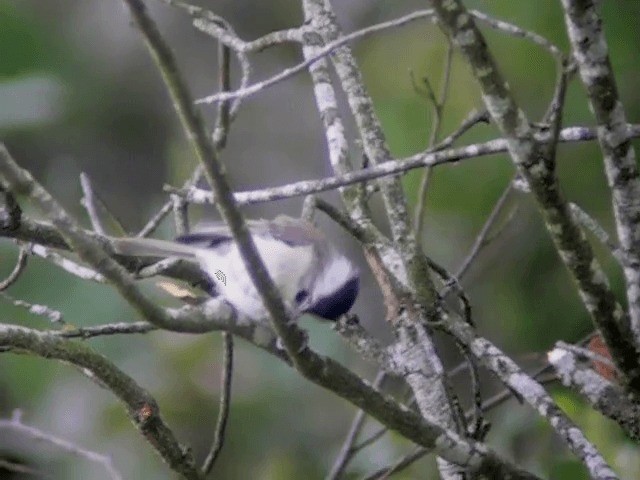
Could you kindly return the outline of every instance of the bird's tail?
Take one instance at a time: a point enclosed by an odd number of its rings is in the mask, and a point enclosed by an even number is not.
[[[111,238],[111,242],[116,252],[123,255],[138,256],[165,257],[176,257],[188,259],[192,259],[196,257],[197,248],[192,246],[164,240],[132,237],[121,237],[119,238]]]

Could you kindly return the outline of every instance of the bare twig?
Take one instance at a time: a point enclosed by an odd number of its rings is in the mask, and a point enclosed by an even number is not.
[[[191,4],[176,0],[161,0],[166,3],[183,9],[194,18],[194,26],[217,39],[223,45],[232,49],[237,52],[246,53],[257,51],[262,51],[270,47],[282,44],[286,42],[300,42],[300,34],[299,29],[289,29],[272,32],[252,41],[245,41],[239,38],[224,19],[218,15],[206,9]]]
[[[563,52],[554,44],[547,39],[537,33],[528,31],[520,27],[502,20],[496,19],[478,10],[472,10],[468,12],[479,20],[487,24],[492,28],[500,31],[512,36],[514,36],[528,40],[546,50],[553,56],[556,61],[560,62],[563,60],[564,56]]]
[[[428,18],[433,15],[433,10],[419,10],[402,17],[389,21],[380,23],[343,36],[335,41],[329,43],[318,51],[316,55],[292,67],[284,69],[279,73],[267,79],[244,88],[229,92],[224,92],[211,95],[198,100],[198,103],[213,103],[221,101],[247,97],[285,80],[305,70],[315,62],[328,55],[336,49],[345,44],[354,40],[363,38],[370,34],[384,30],[398,27],[416,20]]]
[[[17,307],[26,309],[29,313],[46,318],[49,321],[53,323],[64,323],[62,313],[45,305],[31,303],[26,301],[15,298],[5,292],[0,291],[0,296],[10,302]]]
[[[142,334],[157,330],[158,328],[148,322],[124,322],[122,323],[116,323],[87,327],[70,327],[70,325],[63,329],[52,333],[64,338],[71,338],[88,339],[101,336],[106,336],[124,334]]]
[[[40,357],[64,361],[75,366],[91,380],[109,389],[123,404],[134,424],[170,467],[188,479],[202,480],[190,451],[179,443],[160,415],[159,408],[154,398],[130,377],[120,370],[111,362],[82,343],[72,341],[47,332],[41,332],[31,329],[3,323],[0,327],[0,346],[18,352],[27,352]]]
[[[231,113],[230,111],[231,103],[223,101],[218,104],[216,122],[213,135],[213,139],[216,150],[220,150],[225,148],[231,122]],[[218,77],[221,92],[229,91],[231,86],[230,65],[230,54],[229,47],[219,42],[218,47]]]
[[[157,228],[160,224],[173,209],[173,202],[169,200],[154,214],[137,234],[138,237],[146,237],[152,234]],[[192,184],[187,181],[183,187],[188,188]],[[193,182],[194,185],[197,182]]]
[[[454,142],[468,131],[474,126],[480,123],[490,123],[490,114],[485,110],[480,111],[476,110],[472,110],[465,118],[457,129],[436,145],[429,152],[439,151],[450,147]]]
[[[185,201],[184,198],[178,195],[172,194],[171,197],[172,207],[174,220],[176,233],[177,236],[183,235],[189,231],[188,202]]]
[[[465,275],[467,271],[483,247],[486,246],[489,234],[494,226],[508,200],[510,194],[512,190],[512,180],[510,180],[508,185],[503,192],[494,206],[490,214],[476,238],[469,252],[459,267],[454,276],[458,279]]]
[[[123,478],[119,471],[115,467],[110,456],[102,454],[83,448],[76,444],[45,432],[32,426],[27,425],[22,422],[22,415],[19,410],[15,410],[10,420],[0,419],[0,429],[8,430],[27,437],[31,440],[43,442],[50,444],[66,452],[77,456],[89,461],[102,465],[112,480],[122,480]]]
[[[424,448],[417,448],[411,453],[403,457],[391,466],[383,468],[365,477],[364,480],[372,480],[387,479],[393,474],[398,472],[406,468],[424,456],[428,453]]]
[[[148,278],[162,274],[173,268],[183,260],[175,257],[170,257],[165,259],[164,259],[145,267],[142,268],[134,275],[138,278]]]
[[[10,472],[20,473],[28,475],[32,475],[39,479],[46,479],[51,478],[45,474],[41,471],[19,463],[13,462],[0,458],[0,468]]]
[[[462,147],[432,152],[425,152],[400,159],[389,161],[360,170],[317,180],[308,180],[291,183],[285,186],[242,192],[237,192],[233,195],[239,205],[244,205],[267,202],[312,194],[335,189],[341,187],[409,171],[413,169],[458,162],[467,159],[474,159],[484,156],[506,152],[508,148],[508,142],[504,139],[497,139]],[[591,141],[596,138],[595,129],[584,127],[572,127],[561,130],[558,141],[563,142]],[[211,204],[215,203],[214,195],[209,191],[191,187],[185,191],[175,190],[175,192],[184,194],[189,202],[200,204]],[[640,137],[640,125],[629,125],[630,137],[635,138]]]
[[[174,204],[172,199],[170,198],[148,221],[136,236],[141,237],[146,237],[152,234],[157,229],[161,222],[165,219],[167,215],[173,211]],[[194,170],[189,179],[183,184],[182,188],[187,189],[196,185],[203,175],[203,169],[201,165],[198,165]]]
[[[95,232],[101,235],[106,235],[107,233],[102,220],[97,204],[98,200],[94,192],[90,179],[86,173],[82,172],[80,175],[80,182],[83,193],[83,197],[81,201],[82,205],[86,208],[92,226]]]
[[[97,237],[86,233],[50,194],[26,171],[20,168],[15,162],[4,145],[0,143],[0,178],[14,193],[28,195],[30,200],[50,219],[63,238],[63,244],[69,246],[85,261],[111,282],[126,301],[142,316],[159,327],[181,331],[202,332],[218,328],[196,311],[171,311],[163,308],[143,294],[127,271],[107,254]],[[222,316],[229,315],[228,307],[216,302],[216,307],[221,308]]]
[[[314,207],[326,214],[330,218],[339,225],[347,232],[351,234],[355,239],[362,243],[366,242],[366,231],[358,225],[346,214],[333,205],[321,198],[315,197],[314,200]]]
[[[570,203],[571,212],[579,223],[596,237],[602,244],[608,248],[611,253],[622,266],[623,261],[624,261],[622,253],[619,248],[611,239],[607,231],[590,215],[583,209],[575,203]]]
[[[354,454],[363,449],[374,443],[381,438],[381,437],[390,430],[388,428],[382,427],[367,438],[363,440],[359,443],[353,446],[352,450],[353,450]]]
[[[438,98],[436,98],[427,76],[423,79],[429,93],[428,97],[431,101],[432,105],[433,117],[430,134],[428,141],[428,149],[432,149],[440,133],[443,117],[443,113],[449,90],[451,69],[453,56],[453,44],[448,40],[447,47],[446,58],[441,81],[440,93]],[[431,167],[426,167],[422,177],[418,194],[418,203],[415,211],[414,226],[414,230],[419,238],[422,234],[424,223],[424,211],[426,204],[429,181],[432,173]]]
[[[104,276],[92,269],[88,268],[73,261],[58,252],[51,251],[51,249],[41,245],[34,244],[30,246],[29,250],[32,254],[48,260],[65,271],[81,279],[101,283],[106,283],[106,280]]]
[[[623,373],[623,379],[640,397],[640,363],[636,360],[640,355],[640,201],[640,172],[637,165],[636,154],[626,126],[626,115],[618,93],[618,89],[610,59],[601,16],[597,8],[599,3],[593,0],[562,0],[567,31],[581,79],[586,88],[591,109],[595,116],[598,126],[597,132],[608,182],[611,189],[614,218],[621,250],[624,256],[623,272],[625,278],[628,307],[628,314],[621,317],[616,326],[624,336],[630,335],[636,351],[621,352],[615,345],[616,340],[604,325],[600,326],[603,337],[617,362]],[[634,358],[634,362],[619,360],[619,356],[625,354]]]
[[[24,270],[27,264],[28,256],[28,252],[29,248],[25,246],[20,246],[17,260],[12,271],[5,279],[0,282],[0,292],[3,292],[16,282],[19,277]]]
[[[232,379],[233,373],[233,353],[234,349],[233,336],[229,333],[224,332],[222,335],[224,346],[223,366],[221,380],[221,389],[219,405],[218,417],[215,430],[214,439],[209,452],[202,467],[202,471],[205,476],[209,474],[223,447],[226,434],[226,428],[229,416]]]
[[[326,480],[336,480],[340,478],[344,472],[349,462],[357,451],[353,447],[365,423],[367,415],[363,410],[358,410],[353,419],[350,427],[339,452],[328,475],[326,476]],[[386,377],[386,372],[380,369],[373,382],[374,388],[380,389]]]

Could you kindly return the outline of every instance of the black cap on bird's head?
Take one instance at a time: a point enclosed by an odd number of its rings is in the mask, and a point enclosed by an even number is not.
[[[296,299],[301,313],[309,313],[328,320],[336,320],[349,311],[355,302],[359,291],[359,273],[357,268],[353,266],[347,258],[336,253],[313,283],[311,292],[298,292]]]
[[[356,276],[349,279],[343,286],[327,296],[318,298],[313,304],[303,311],[303,313],[309,313],[330,320],[336,320],[341,316],[347,313],[354,304],[358,294],[359,288],[359,277]]]

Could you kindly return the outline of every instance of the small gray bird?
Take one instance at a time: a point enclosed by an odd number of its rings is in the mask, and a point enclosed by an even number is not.
[[[272,220],[255,220],[247,222],[250,233],[270,275],[280,292],[285,303],[297,315],[309,313],[332,321],[348,312],[356,300],[359,289],[359,270],[333,246],[322,232],[304,220],[281,215]],[[112,241],[117,252],[127,255],[169,257],[176,257],[194,260],[215,285],[220,295],[239,312],[253,319],[259,319],[267,316],[267,312],[243,262],[237,247],[226,225],[214,225],[177,238],[175,242],[142,238],[117,238]]]

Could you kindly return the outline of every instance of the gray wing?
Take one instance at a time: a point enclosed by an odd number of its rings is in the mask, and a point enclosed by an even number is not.
[[[123,255],[134,256],[161,257],[177,257],[189,259],[195,258],[196,253],[198,249],[196,246],[155,239],[133,237],[133,238],[122,237],[120,238],[110,238],[111,242],[116,252]]]
[[[290,246],[307,246],[324,238],[323,234],[309,223],[299,219],[282,215],[271,221],[267,220],[251,220],[246,223],[252,235],[265,236],[270,236]],[[214,224],[199,228],[193,232],[179,237],[175,240],[181,243],[206,248],[216,248],[233,241],[227,226],[223,224]]]
[[[155,239],[141,238],[111,238],[111,242],[117,253],[135,256],[151,256],[164,257],[175,256],[183,258],[194,258],[198,250],[204,248],[218,249],[227,247],[234,241],[225,224],[214,224],[188,234],[177,237],[174,242]],[[274,221],[260,220],[249,221],[248,226],[253,235],[268,235],[290,246],[306,246],[313,245],[316,249],[320,240],[324,239],[324,234],[308,223],[299,219],[279,215]]]
[[[324,234],[309,223],[300,219],[296,219],[282,215],[277,217],[274,221],[268,223],[268,232],[272,237],[281,241],[292,247],[299,246],[306,246],[316,244],[324,238]]]

